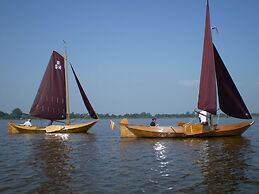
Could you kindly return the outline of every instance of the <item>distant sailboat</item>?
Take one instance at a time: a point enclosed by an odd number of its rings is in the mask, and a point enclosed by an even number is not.
[[[93,126],[98,120],[98,117],[88,99],[71,64],[70,65],[82,97],[84,103],[89,113],[92,118],[97,120],[89,122],[77,124],[70,124],[70,109],[68,89],[67,57],[66,51],[64,57],[56,51],[53,51],[49,62],[46,70],[35,98],[30,111],[30,115],[39,118],[51,120],[51,124],[54,121],[67,119],[67,124],[63,125],[36,126],[28,126],[18,125],[11,122],[8,123],[8,133],[28,133],[47,132],[70,133],[78,133],[87,132],[89,128]]]
[[[209,1],[207,0],[206,11],[205,31],[203,53],[199,92],[198,103],[198,109],[209,112],[212,116],[217,114],[217,94],[219,99],[219,106],[222,111],[229,116],[242,119],[252,119],[251,115],[248,110],[232,79],[225,66],[215,46],[212,41],[211,27],[210,24]],[[129,125],[127,119],[121,120],[121,137],[203,137],[226,136],[240,135],[254,123],[254,121],[250,122],[249,121],[231,124],[215,125],[213,124],[213,120],[211,115],[210,121],[210,125],[206,125],[191,123],[179,123],[178,126],[158,126],[154,127],[142,125]]]

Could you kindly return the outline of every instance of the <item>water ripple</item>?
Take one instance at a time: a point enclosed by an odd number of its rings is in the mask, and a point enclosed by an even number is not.
[[[198,139],[149,139],[119,138],[119,131],[111,132],[106,121],[101,120],[89,134],[53,134],[49,135],[41,134],[30,134],[8,135],[6,131],[6,122],[1,122],[0,141],[0,193],[98,193],[187,193],[256,193],[259,188],[259,135],[257,128],[259,128],[259,121],[242,137]],[[166,124],[171,124],[172,120],[161,120]],[[138,120],[138,122],[149,122],[146,120]]]

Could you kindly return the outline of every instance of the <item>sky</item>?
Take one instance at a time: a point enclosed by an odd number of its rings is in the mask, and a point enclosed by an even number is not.
[[[28,0],[0,0],[0,111],[9,112],[18,107],[24,112],[29,112],[53,49],[64,54],[64,45],[62,40],[67,41],[68,56],[69,60],[73,65],[92,105],[97,113],[119,114],[149,112],[153,114],[160,113],[179,113],[192,112],[197,106],[197,100],[201,65],[204,31],[206,0],[58,0],[46,0],[42,1]],[[213,40],[219,52],[250,112],[259,112],[259,47],[259,21],[259,0],[210,0],[211,26],[217,26],[219,33],[213,31]],[[86,112],[74,79],[71,75],[69,79],[70,105],[71,112],[80,113]]]

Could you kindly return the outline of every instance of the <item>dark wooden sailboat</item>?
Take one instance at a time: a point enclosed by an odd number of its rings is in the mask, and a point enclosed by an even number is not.
[[[86,132],[98,121],[98,117],[88,99],[71,64],[70,65],[76,81],[84,103],[91,117],[96,120],[89,122],[77,124],[70,124],[70,108],[69,103],[67,65],[67,55],[64,57],[56,51],[53,51],[49,62],[46,70],[35,98],[30,111],[30,115],[38,118],[45,119],[52,121],[62,120],[67,119],[67,124],[63,125],[36,126],[28,126],[18,125],[11,122],[8,123],[8,133],[42,133],[47,132],[70,133],[79,133]]]
[[[218,97],[219,107],[223,112],[229,116],[242,119],[252,119],[252,118],[228,71],[215,46],[212,41],[212,36],[211,32],[210,19],[209,4],[207,0],[206,11],[205,31],[202,64],[198,102],[198,109],[206,111],[213,115],[217,115],[217,95]],[[213,124],[213,120],[211,117],[210,121],[210,125],[204,125],[197,123],[181,123],[176,126],[156,126],[154,127],[142,125],[129,125],[127,119],[123,119],[121,122],[121,137],[206,137],[229,136],[240,135],[251,126],[254,122],[247,121],[238,123],[218,125]]]

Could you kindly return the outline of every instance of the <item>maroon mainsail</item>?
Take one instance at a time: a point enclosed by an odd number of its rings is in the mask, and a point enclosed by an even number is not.
[[[66,99],[65,66],[65,61],[64,57],[55,51],[53,52],[42,80],[36,96],[32,105],[30,112],[31,115],[40,118],[48,119],[53,121],[58,120],[67,119],[67,104]],[[98,117],[91,105],[77,77],[72,66],[71,66],[78,86],[82,97],[90,116],[95,119],[98,119]]]
[[[207,0],[206,13],[205,32],[203,52],[202,65],[201,73],[199,94],[198,103],[198,108],[209,112],[216,115],[217,109],[217,104],[216,106],[217,99],[216,94],[218,91],[219,105],[220,109],[226,114],[235,118],[248,119],[252,118],[242,98],[237,89],[220,56],[217,50],[212,41],[210,21],[209,6],[208,0]],[[217,82],[217,88],[215,87]]]
[[[98,117],[91,104],[84,91],[82,86],[81,85],[77,76],[71,64],[70,65],[72,70],[76,81],[80,92],[85,105],[88,111],[90,116],[94,119],[98,119]]]
[[[64,57],[55,51],[53,51],[49,62],[43,78],[42,80],[36,96],[32,105],[30,112],[30,114],[36,117],[52,120],[57,120],[66,119],[66,101],[65,78],[65,74]]]
[[[210,20],[209,5],[207,0],[206,11],[205,32],[204,41],[203,52],[202,65],[200,81],[199,93],[198,104],[198,108],[204,110],[211,113],[215,115],[216,113],[217,108],[216,101],[217,103],[216,90],[216,83],[215,68],[215,64],[213,48],[211,31],[210,24]]]

